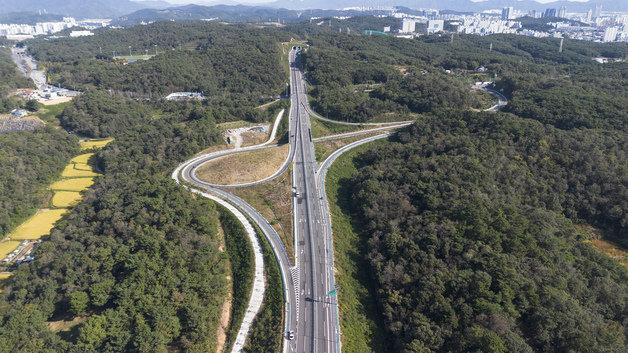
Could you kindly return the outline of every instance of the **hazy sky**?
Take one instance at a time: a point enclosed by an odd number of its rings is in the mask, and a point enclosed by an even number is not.
[[[221,1],[203,0],[164,0],[173,4],[191,4],[189,3],[198,4],[210,4],[215,3]],[[238,3],[246,4],[249,3],[266,3],[274,1],[272,0],[231,0]],[[542,4],[554,2],[560,0],[533,0]],[[574,2],[587,2],[591,0],[567,0]],[[470,1],[478,2],[487,1],[485,0],[472,0]]]

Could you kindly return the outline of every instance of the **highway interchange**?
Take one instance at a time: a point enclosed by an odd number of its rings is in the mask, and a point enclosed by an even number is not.
[[[274,147],[271,143],[273,136],[264,144],[198,155],[178,166],[172,174],[173,178],[193,191],[222,202],[228,202],[251,219],[260,229],[270,244],[278,262],[284,286],[285,310],[283,352],[323,352],[328,353],[341,351],[337,301],[338,292],[334,280],[333,249],[331,223],[325,192],[325,176],[328,168],[338,156],[356,146],[392,135],[394,130],[408,125],[413,122],[398,122],[382,127],[313,139],[311,133],[310,116],[325,120],[313,112],[309,104],[299,59],[299,48],[294,48],[289,52],[291,91],[291,105],[289,115],[289,135],[290,151],[283,165],[270,177],[250,183],[237,185],[216,185],[203,181],[196,176],[196,170],[206,162],[229,154]],[[245,201],[228,192],[223,188],[253,185],[270,180],[280,175],[288,169],[292,163],[293,199],[294,256],[295,264],[291,263],[290,257],[281,239],[269,222]],[[337,150],[318,166],[316,161],[313,142],[330,139],[351,137],[367,133],[371,134],[380,133],[352,143]],[[255,316],[259,307],[254,307],[254,292],[246,312],[249,318]],[[232,352],[239,352],[243,345],[243,340],[233,347]],[[249,331],[243,323],[244,338]],[[358,125],[385,125],[380,123]],[[275,123],[275,131],[280,118]]]

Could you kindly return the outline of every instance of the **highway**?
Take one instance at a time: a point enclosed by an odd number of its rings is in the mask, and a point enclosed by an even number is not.
[[[229,154],[274,147],[270,144],[273,137],[263,144],[241,148],[214,152],[196,156],[178,166],[172,173],[172,178],[192,191],[221,202],[227,202],[250,218],[260,229],[269,242],[278,262],[284,287],[285,310],[283,352],[340,352],[338,313],[333,268],[333,253],[330,218],[324,188],[326,170],[337,156],[354,147],[393,134],[388,132],[349,144],[335,152],[317,169],[309,117],[311,113],[296,49],[290,51],[291,104],[289,116],[289,135],[290,151],[286,160],[276,173],[267,179],[240,185],[221,185],[221,187],[231,187],[251,185],[269,180],[283,173],[291,162],[293,167],[293,208],[295,264],[292,265],[284,244],[269,222],[246,202],[236,196],[198,178],[195,173],[201,165],[213,159]],[[250,323],[259,309],[259,296],[264,294],[262,285],[261,294],[254,291],[236,342],[232,352],[238,352],[244,344]],[[389,126],[325,137],[321,139],[342,138],[380,131],[396,129],[408,125],[408,122],[396,122]],[[294,338],[290,337],[289,332],[294,332]],[[275,130],[279,121],[279,117],[275,123]]]
[[[286,249],[281,239],[269,222],[248,203],[234,195],[217,188],[199,179],[195,174],[198,167],[210,160],[233,153],[273,147],[269,144],[272,140],[272,135],[268,142],[259,145],[242,148],[214,152],[196,156],[180,164],[172,173],[172,177],[177,183],[181,183],[193,192],[197,193],[209,198],[216,196],[234,206],[252,220],[260,229],[268,241],[277,259],[282,278],[284,293],[284,311],[285,315],[284,328],[284,333],[293,330],[296,326],[298,304],[295,285],[296,268],[292,265]],[[243,333],[245,338],[248,333],[248,327],[245,323],[251,321],[257,313],[255,293],[252,294],[238,337]],[[297,117],[291,110],[289,126],[289,130],[292,136],[290,139],[291,147],[287,164],[288,166],[294,153],[294,149],[296,139],[292,133],[297,127]],[[245,343],[236,341],[232,352],[239,352]],[[284,352],[288,347],[288,336],[284,334]],[[285,170],[285,165],[279,170]]]
[[[292,107],[297,106],[298,130],[296,136],[296,151],[293,163],[293,183],[295,199],[294,213],[295,235],[295,257],[298,268],[297,298],[299,305],[297,324],[295,331],[296,336],[289,346],[289,352],[339,352],[339,339],[336,297],[332,292],[335,287],[333,276],[333,259],[331,238],[327,236],[328,215],[324,213],[323,203],[324,197],[316,182],[316,162],[309,120],[307,96],[300,66],[298,51],[290,50],[291,90]]]

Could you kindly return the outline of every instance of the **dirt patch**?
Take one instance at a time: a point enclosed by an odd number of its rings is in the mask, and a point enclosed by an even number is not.
[[[73,327],[87,320],[87,317],[75,317],[71,320],[67,320],[49,321],[45,323],[49,330],[53,332],[68,331]]]
[[[285,145],[260,150],[243,152],[237,153],[209,161],[198,168],[197,175],[201,180],[211,183],[225,185],[238,184],[256,181],[270,176],[278,170],[284,162],[287,157],[289,150],[289,145]]]
[[[217,341],[216,352],[218,353],[222,352],[223,349],[226,342],[226,331],[229,326],[231,309],[232,303],[231,296],[231,292],[230,292],[227,300],[223,303],[222,307],[220,320],[219,325],[217,329]]]
[[[250,146],[259,144],[263,143],[267,141],[269,137],[269,133],[249,132],[245,132],[241,134],[242,142],[242,146]]]
[[[222,352],[223,349],[226,342],[226,332],[229,326],[232,302],[232,285],[228,286],[228,291],[226,299],[222,306],[220,319],[219,324],[217,328],[217,339],[216,352],[218,353]],[[218,226],[218,232],[219,246],[218,250],[221,252],[225,252],[225,234],[222,226]],[[225,276],[230,283],[232,279],[230,274],[231,272],[230,266],[228,270],[229,275]]]
[[[72,101],[73,97],[59,97],[61,98],[50,99],[40,100],[39,102],[45,106],[54,105],[58,104]]]
[[[236,148],[258,144],[266,141],[268,138],[269,125],[255,125],[253,126],[246,126],[234,128],[227,129],[223,132],[223,136],[228,144],[232,145]]]

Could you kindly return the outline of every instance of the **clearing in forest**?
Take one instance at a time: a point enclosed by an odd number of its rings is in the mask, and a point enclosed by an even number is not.
[[[109,138],[105,139],[95,139],[87,141],[81,142],[80,145],[82,150],[84,150],[96,148],[101,148],[105,146],[109,143],[113,141],[113,139],[112,138]]]

